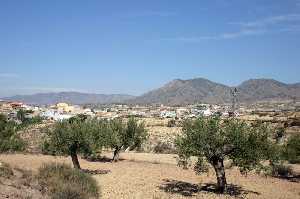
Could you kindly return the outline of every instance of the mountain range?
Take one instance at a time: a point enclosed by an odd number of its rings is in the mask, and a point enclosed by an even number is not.
[[[101,94],[92,94],[88,93],[72,92],[59,92],[55,93],[39,93],[31,95],[18,95],[10,97],[6,97],[2,99],[4,100],[19,101],[29,104],[45,104],[43,105],[55,104],[59,102],[65,102],[73,104],[104,104],[117,103],[121,103],[127,100],[134,98],[135,96],[128,95],[124,94],[113,94],[109,95]]]
[[[233,88],[237,88],[238,101],[242,102],[251,103],[260,101],[281,100],[300,99],[300,83],[290,84],[283,83],[272,79],[251,79],[246,81],[235,87],[231,87],[202,78],[197,78],[186,80],[176,79],[168,83],[157,89],[155,89],[140,96],[136,96],[119,94],[108,95],[100,94],[92,94],[75,92],[43,93],[31,95],[17,95],[17,96],[2,98],[5,100],[9,100],[20,101],[31,104],[54,104],[62,101],[74,104],[85,104],[89,103],[94,104],[124,103],[133,104],[158,104],[181,105],[197,103],[230,103],[232,99],[231,92]]]

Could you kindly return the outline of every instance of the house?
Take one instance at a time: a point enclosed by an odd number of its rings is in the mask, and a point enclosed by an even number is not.
[[[162,111],[161,110],[160,117],[165,118],[175,118],[177,116],[175,111]]]
[[[75,106],[70,106],[69,104],[65,103],[58,103],[57,105],[56,103],[56,107],[59,112],[64,112],[69,113],[73,112],[75,108],[73,107]]]
[[[212,115],[212,111],[209,109],[207,109],[203,111],[203,116],[207,117]]]

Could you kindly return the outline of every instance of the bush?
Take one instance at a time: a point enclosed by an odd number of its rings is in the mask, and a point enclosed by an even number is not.
[[[153,150],[154,150],[155,153],[168,154],[176,153],[176,149],[173,147],[171,146],[173,145],[164,142],[160,142],[160,140],[156,146],[155,146]]]
[[[54,199],[85,199],[78,189],[69,184],[67,184],[58,188],[58,190],[54,193],[53,193],[51,198]]]
[[[47,164],[43,166],[39,169],[37,177],[39,184],[42,188],[42,192],[47,192],[52,198],[59,199],[57,198],[72,199],[99,198],[99,190],[96,181],[90,175],[83,172],[77,169],[73,169],[69,166],[64,164],[59,164],[53,163],[51,164]]]
[[[20,130],[34,124],[37,124],[42,123],[43,120],[42,117],[38,116],[35,116],[31,118],[27,117],[26,116],[27,113],[32,113],[32,111],[28,111],[20,109],[19,111],[18,109],[17,115],[17,119],[21,121],[21,125],[20,123],[17,127],[19,131]]]
[[[7,121],[7,118],[3,115],[0,114],[0,153],[15,151],[20,151],[24,150],[25,146],[26,146],[25,142],[21,139],[16,130],[17,126],[17,124],[11,121]]]
[[[288,160],[290,163],[295,164],[300,163],[300,135],[294,135],[290,137],[284,147],[283,154],[284,159]]]

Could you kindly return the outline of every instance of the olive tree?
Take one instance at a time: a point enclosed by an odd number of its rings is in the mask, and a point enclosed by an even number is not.
[[[25,143],[20,137],[17,132],[17,125],[16,123],[12,121],[8,121],[5,115],[1,114],[0,115],[0,153],[12,151],[21,151],[25,149]]]
[[[98,149],[102,147],[100,140],[102,133],[100,122],[96,120],[91,120],[87,121],[74,119],[70,120],[71,121],[65,120],[66,121],[57,122],[52,130],[46,131],[47,135],[43,145],[45,151],[50,151],[55,155],[67,155],[71,156],[72,161],[74,168],[81,169],[80,164],[78,160],[78,153],[85,154],[90,154]]]
[[[110,121],[109,136],[110,134],[109,143],[110,147],[114,150],[113,159],[113,161],[118,161],[120,152],[122,149],[126,149],[128,148],[132,150],[141,146],[144,141],[146,140],[148,135],[143,122],[139,123],[136,119],[132,118],[130,118],[126,123],[119,119],[117,119]]]
[[[239,167],[241,172],[245,172],[259,167],[262,160],[270,159],[272,157],[273,145],[270,140],[267,126],[263,125],[250,126],[243,122],[234,119],[222,121],[218,118],[199,118],[194,120],[188,120],[183,123],[182,135],[177,138],[176,143],[181,163],[186,163],[189,157],[196,156],[198,160],[194,168],[198,172],[208,171],[205,166],[206,161],[213,167],[216,174],[217,182],[217,190],[221,193],[225,193],[227,186],[224,164],[225,159],[231,160],[234,165]]]

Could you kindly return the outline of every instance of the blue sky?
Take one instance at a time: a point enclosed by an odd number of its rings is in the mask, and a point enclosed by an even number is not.
[[[94,1],[54,0],[50,1],[28,0],[0,0],[0,97],[18,94],[25,94],[54,91],[78,91],[100,93],[125,93],[138,95],[157,87],[175,78],[187,79],[198,77],[203,77],[221,83],[234,86],[250,78],[273,78],[288,83],[300,82],[300,0],[191,0],[187,1],[177,0],[158,0]]]

